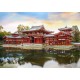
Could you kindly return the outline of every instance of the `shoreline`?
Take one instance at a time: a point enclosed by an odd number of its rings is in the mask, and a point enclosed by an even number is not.
[[[31,49],[36,50],[49,49],[58,50],[69,50],[74,49],[74,45],[51,45],[53,46],[40,44],[35,44],[31,43],[33,44],[18,44],[20,45],[12,44],[4,44],[0,46],[5,47],[10,47],[15,48],[26,49],[30,49],[33,50]]]

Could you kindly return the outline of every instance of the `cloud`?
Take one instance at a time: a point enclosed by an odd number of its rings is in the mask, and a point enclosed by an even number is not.
[[[48,15],[48,19],[51,23],[52,21],[53,26],[54,24],[56,28],[57,26],[57,28],[60,27],[65,27],[66,25],[70,27],[74,26],[72,25],[76,25],[80,26],[80,13],[78,12],[56,12],[58,13],[53,12],[55,13],[51,13]]]
[[[14,32],[17,30],[17,26],[20,24],[27,25],[31,27],[31,26],[35,26],[44,25],[46,29],[50,30],[50,27],[53,28],[53,23],[47,20],[43,20],[42,18],[42,20],[37,18],[28,16],[26,15],[22,15],[15,13],[10,13],[9,16],[8,14],[6,18],[5,16],[5,19],[1,21],[2,26],[3,24],[4,30]]]
[[[80,18],[80,13],[78,12],[60,12],[58,13],[50,13],[48,16],[49,20],[54,20],[52,21],[60,20],[65,21],[76,20],[80,20],[79,16]]]
[[[1,21],[2,24],[6,24],[18,21],[31,21],[35,20],[35,18],[26,16],[27,15],[20,15],[16,13],[10,13],[10,14],[6,16],[4,20]]]
[[[53,30],[51,31],[56,30],[61,27],[65,27],[66,25],[70,27],[72,27],[72,25],[76,25],[80,26],[80,20],[79,16],[80,18],[80,13],[78,12],[57,12],[51,13],[53,12],[49,13],[48,14],[48,18],[46,19],[47,18],[41,19],[40,19],[34,16],[34,17],[26,15],[22,15],[14,12],[15,13],[10,13],[6,16],[4,20],[1,21],[1,23],[6,31],[16,32],[15,31],[17,30],[17,26],[20,24],[27,25],[31,27],[31,26],[44,25],[47,30]]]
[[[1,23],[6,31],[16,32],[15,31],[17,30],[17,26],[20,24],[27,25],[31,27],[31,26],[36,25],[42,25],[42,24],[41,20],[36,19],[38,18],[31,17],[24,15],[20,15],[16,13],[12,13],[8,15],[7,14],[7,18],[6,16],[5,19],[1,21]]]

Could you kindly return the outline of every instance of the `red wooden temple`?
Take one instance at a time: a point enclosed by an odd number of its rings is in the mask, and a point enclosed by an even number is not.
[[[26,30],[22,31],[22,35],[21,35],[17,33],[15,33],[9,36],[5,36],[5,43],[8,44],[15,44],[26,43],[30,43],[41,44],[45,42],[44,39],[44,35],[50,34],[51,32],[52,31],[47,31],[44,27],[43,25],[39,26],[32,26],[30,30]]]
[[[9,36],[5,36],[4,38],[5,44],[18,44],[22,43],[23,38],[17,33],[14,33]]]
[[[44,35],[50,34],[51,32],[52,31],[48,31],[44,28],[43,24],[42,26],[32,26],[30,30],[27,30],[22,32],[24,36],[25,35],[30,39],[26,42],[29,43],[36,43],[40,44],[44,43]]]
[[[46,35],[45,38],[45,44],[50,45],[71,45],[72,39],[72,34],[71,36],[72,28],[64,27],[66,28],[62,28],[58,29],[60,31],[58,33],[50,34]]]
[[[43,25],[39,26],[33,26],[29,29],[31,30],[26,30],[22,31],[22,34],[16,33],[18,32],[11,34],[13,35],[7,36],[5,36],[4,41],[5,39],[5,44],[19,44],[28,43],[43,44],[43,43],[49,45],[70,45],[72,40],[71,31],[72,33],[72,28],[64,27],[66,28],[60,28],[58,33],[56,33],[52,34],[52,31],[49,31],[45,29]]]

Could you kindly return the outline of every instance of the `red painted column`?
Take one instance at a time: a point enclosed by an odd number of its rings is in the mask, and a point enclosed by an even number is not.
[[[42,43],[42,38],[40,38],[40,43]]]
[[[35,44],[36,42],[36,37],[35,39]]]
[[[38,43],[40,43],[40,38],[38,38]]]
[[[38,43],[40,44],[40,36],[38,39]]]
[[[30,36],[28,39],[28,43],[32,43],[30,41]]]
[[[37,42],[37,37],[36,39],[36,44]]]
[[[38,38],[36,38],[36,43],[38,43]]]
[[[34,43],[36,43],[36,38],[34,36]]]
[[[42,37],[40,38],[41,40],[41,44],[42,42]]]

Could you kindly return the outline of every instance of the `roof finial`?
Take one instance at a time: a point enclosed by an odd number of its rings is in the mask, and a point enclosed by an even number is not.
[[[67,28],[67,25],[64,27]]]

